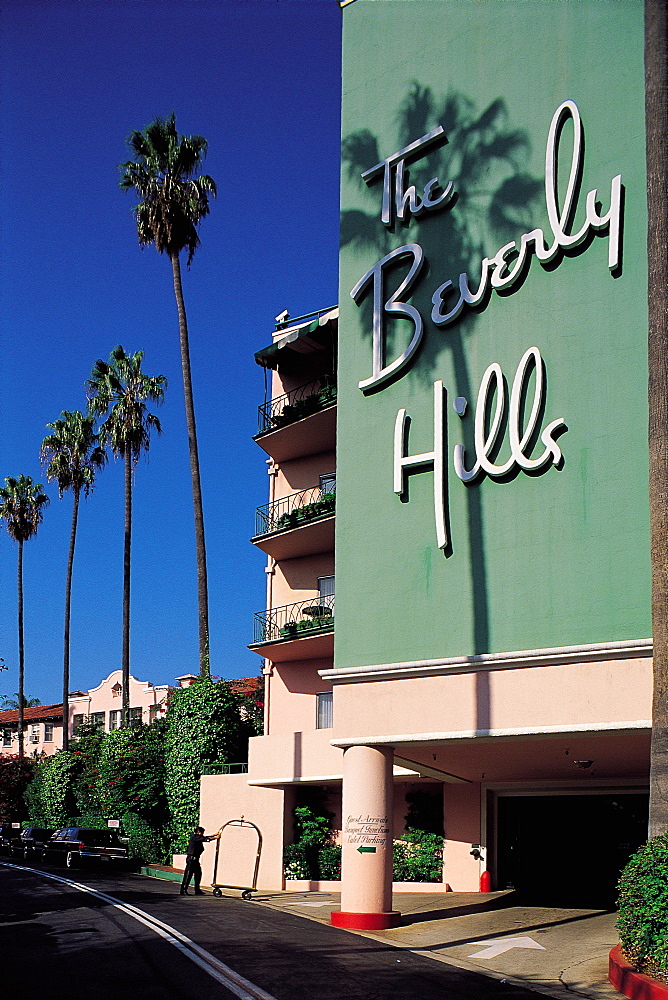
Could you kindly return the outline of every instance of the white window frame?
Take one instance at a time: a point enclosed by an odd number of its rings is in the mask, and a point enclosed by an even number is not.
[[[333,691],[316,692],[316,729],[329,729],[333,727]]]
[[[138,725],[142,724],[143,720],[143,709],[140,707],[131,708],[129,709],[129,713],[128,722],[129,726]]]
[[[48,743],[53,742],[54,727],[54,723],[44,723],[44,735],[43,742]]]
[[[40,726],[37,722],[37,724],[29,724],[29,732],[28,741],[33,744],[40,742]]]

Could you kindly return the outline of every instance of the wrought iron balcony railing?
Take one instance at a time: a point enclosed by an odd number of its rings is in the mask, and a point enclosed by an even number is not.
[[[335,481],[328,481],[317,486],[290,495],[258,508],[256,514],[255,536],[292,529],[322,518],[330,516],[335,512],[336,486]]]
[[[262,405],[258,409],[258,435],[280,428],[333,405],[336,401],[336,387],[334,374],[326,374]]]
[[[334,595],[314,597],[292,604],[275,608],[255,614],[254,642],[258,643],[305,637],[332,630],[334,626]]]
[[[248,773],[248,762],[241,762],[239,763],[210,763],[204,765],[201,774],[204,775],[226,775],[236,773]]]

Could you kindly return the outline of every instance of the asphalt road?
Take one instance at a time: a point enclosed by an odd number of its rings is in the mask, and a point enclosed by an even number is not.
[[[179,897],[177,884],[132,875],[58,869],[32,870],[0,862],[0,985],[5,989],[58,1000],[135,1000],[195,1000],[237,997],[247,1000],[523,1000],[536,1000],[536,993],[318,923],[230,897]],[[68,884],[68,880],[92,889],[98,896]]]

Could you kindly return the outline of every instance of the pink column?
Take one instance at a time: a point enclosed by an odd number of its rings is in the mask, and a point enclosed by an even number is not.
[[[382,929],[399,925],[401,913],[392,910],[392,845],[393,749],[365,746],[355,746],[345,749],[343,763],[342,844],[342,880],[341,911],[331,913],[331,921],[335,926],[361,929]]]

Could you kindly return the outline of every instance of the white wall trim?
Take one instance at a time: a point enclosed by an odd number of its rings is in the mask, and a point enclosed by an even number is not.
[[[552,736],[578,736],[584,734],[651,730],[651,719],[619,722],[566,724],[551,726],[521,727],[516,728],[424,733],[400,734],[377,736],[338,738],[330,741],[332,746],[344,748],[355,746],[397,746],[409,744],[439,743],[486,738],[490,739],[503,737],[518,738]]]
[[[651,657],[653,650],[652,638],[624,641],[474,655],[447,658],[328,669],[319,671],[320,676],[334,684],[409,678],[423,676],[557,665],[593,661]]]
[[[307,775],[298,777],[253,779],[247,781],[248,786],[278,786],[319,783],[341,782],[344,774],[319,775]],[[393,778],[416,778],[420,776],[421,772],[415,768],[410,768],[396,764],[393,768]]]

